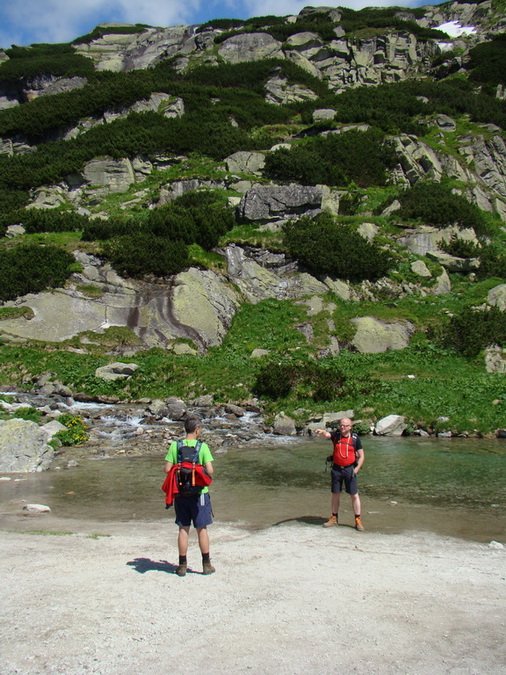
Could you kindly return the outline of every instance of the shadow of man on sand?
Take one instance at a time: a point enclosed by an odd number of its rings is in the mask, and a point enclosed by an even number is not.
[[[154,561],[148,558],[136,558],[126,563],[129,566],[134,568],[138,573],[143,574],[149,571],[159,571],[172,574],[175,574],[177,566],[166,561]]]
[[[315,526],[322,526],[329,519],[319,516],[300,516],[298,517],[286,519],[273,523],[273,526],[277,526],[290,523],[302,523]],[[339,522],[339,527],[349,527],[355,530],[354,526]]]

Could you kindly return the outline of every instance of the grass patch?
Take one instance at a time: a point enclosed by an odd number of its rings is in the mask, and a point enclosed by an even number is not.
[[[5,320],[10,320],[19,318],[23,317],[27,319],[31,319],[35,316],[33,310],[29,307],[23,306],[25,307],[4,307],[0,308],[0,321]]]

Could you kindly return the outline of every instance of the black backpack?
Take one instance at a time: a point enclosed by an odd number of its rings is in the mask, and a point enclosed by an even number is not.
[[[181,440],[177,442],[177,462],[176,477],[178,488],[178,494],[181,496],[192,496],[200,493],[202,489],[202,485],[195,485],[195,468],[199,463],[199,454],[202,442],[198,441],[195,447],[185,445]],[[188,463],[192,464],[192,468],[182,466],[182,463]]]

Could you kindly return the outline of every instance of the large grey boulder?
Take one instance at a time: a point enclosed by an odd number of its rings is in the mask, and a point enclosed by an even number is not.
[[[108,381],[124,380],[130,378],[134,372],[138,369],[138,365],[134,363],[130,363],[114,362],[101,367],[97,368],[95,372],[95,377]]]
[[[401,436],[407,427],[403,416],[397,415],[390,415],[381,419],[376,423],[374,432],[378,435],[391,436]]]
[[[54,456],[53,448],[47,444],[48,437],[44,429],[33,422],[15,418],[0,422],[0,472],[5,473],[42,471],[48,469]]]
[[[273,429],[273,433],[277,435],[284,435],[289,436],[296,435],[296,428],[294,420],[283,412],[281,412],[274,418]]]
[[[356,327],[356,333],[352,341],[352,345],[361,353],[381,353],[390,350],[398,350],[406,348],[409,344],[409,339],[415,330],[414,325],[409,322],[399,322],[387,323],[372,317],[367,316],[353,319],[350,320]]]
[[[241,219],[251,222],[262,222],[273,221],[281,223],[291,218],[297,218],[303,215],[315,216],[321,211],[324,198],[324,191],[321,187],[303,186],[292,184],[287,186],[256,186],[246,192],[241,199],[238,209],[238,214]]]
[[[232,173],[256,173],[261,171],[265,165],[265,153],[246,151],[237,151],[224,160],[228,171]]]
[[[108,192],[126,192],[135,181],[135,176],[131,161],[128,158],[117,160],[107,157],[101,159],[97,158],[90,161],[86,164],[83,171],[83,175],[87,183],[93,186],[97,186],[104,189]]]
[[[186,414],[188,409],[187,406],[183,400],[176,397],[171,397],[166,400],[167,410],[166,416],[173,420],[179,420],[183,419]]]
[[[48,95],[53,95],[72,91],[78,89],[84,88],[88,82],[86,78],[80,77],[65,77],[59,78],[51,76],[50,77],[46,77],[38,82],[29,82],[30,91],[24,91],[29,100],[38,97]]]
[[[260,60],[262,59],[285,58],[281,49],[282,43],[276,40],[268,34],[259,32],[261,33],[249,33],[237,35],[229,38],[222,43],[218,49],[218,53],[221,58],[228,63],[240,63]]]

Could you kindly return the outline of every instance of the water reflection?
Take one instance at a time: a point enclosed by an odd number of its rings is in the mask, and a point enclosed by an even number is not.
[[[433,439],[395,439],[364,437],[366,463],[360,475],[360,486],[366,523],[369,530],[398,531],[403,528],[424,529],[486,541],[503,539],[506,520],[506,487],[504,479],[505,441],[456,439],[442,441]],[[330,474],[325,472],[325,459],[331,448],[330,443],[316,438],[290,445],[282,444],[278,447],[231,450],[223,454],[215,453],[216,479],[212,487],[213,503],[217,520],[241,523],[248,527],[263,527],[290,520],[318,524],[328,513],[330,501]],[[158,457],[87,460],[75,469],[18,476],[19,481],[0,482],[0,505],[3,514],[18,512],[23,501],[48,504],[56,516],[94,520],[127,520],[173,518],[172,511],[165,512],[161,488],[163,477],[163,448]],[[348,498],[343,500],[343,522],[352,521]]]

